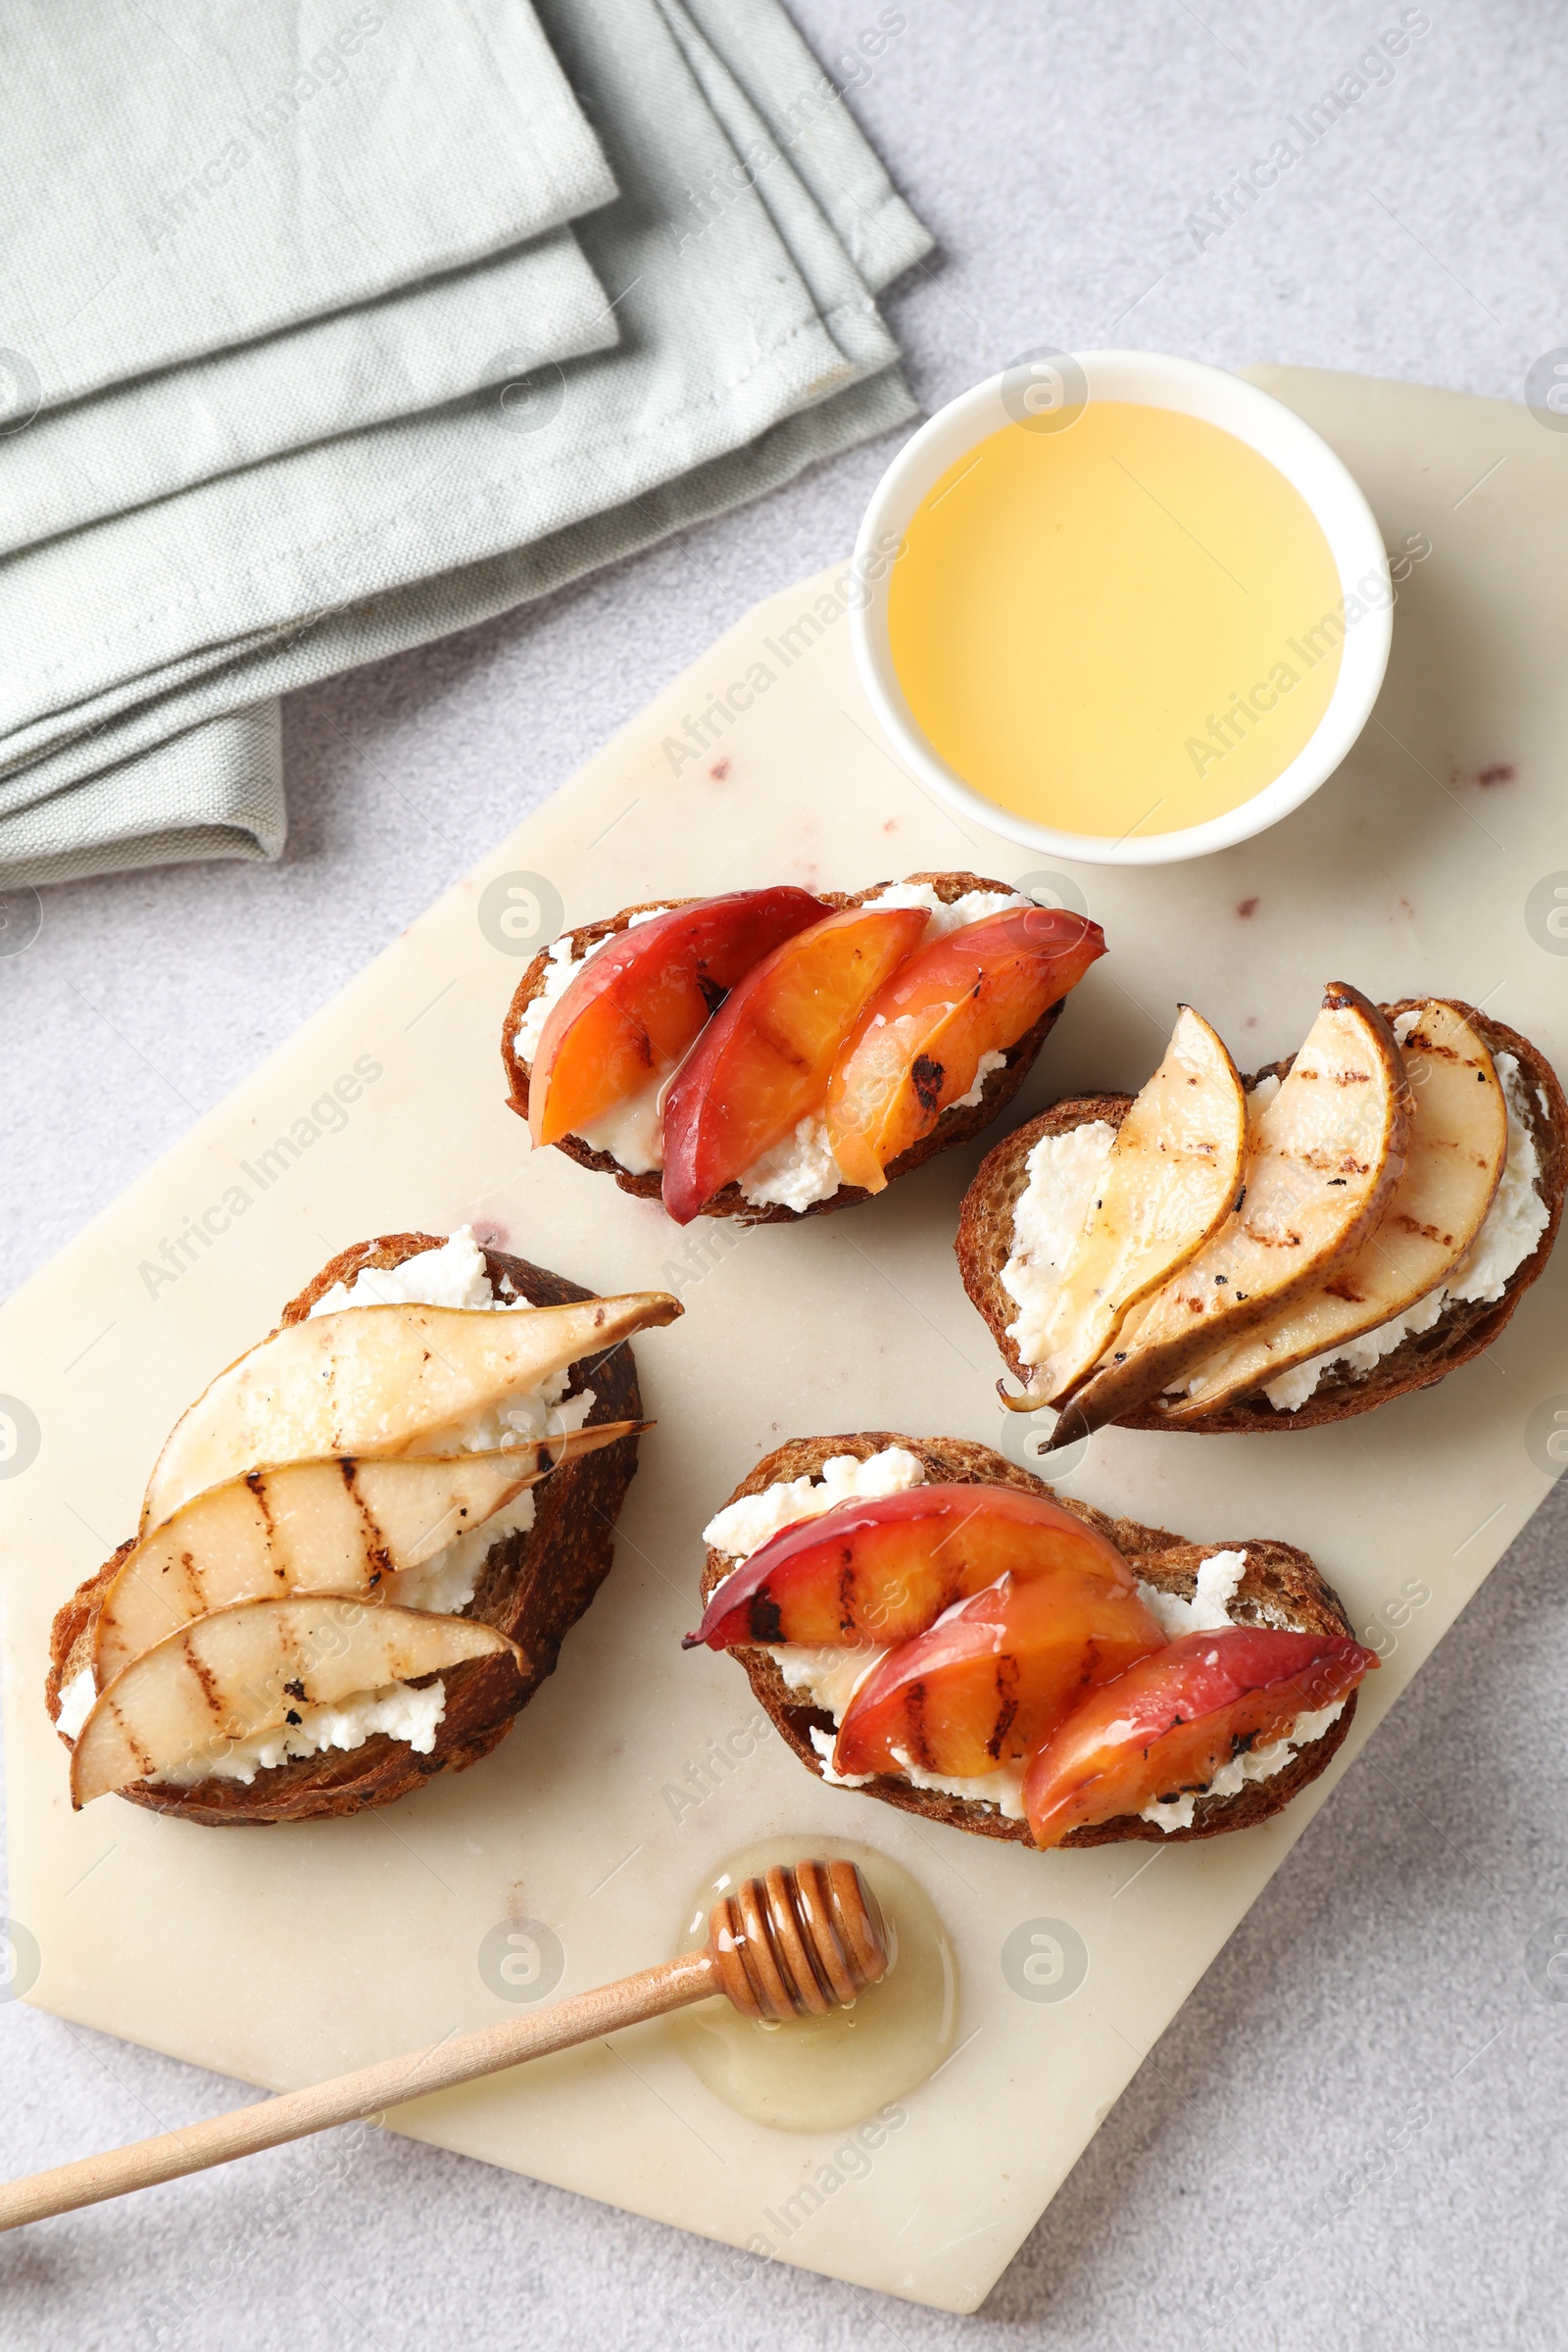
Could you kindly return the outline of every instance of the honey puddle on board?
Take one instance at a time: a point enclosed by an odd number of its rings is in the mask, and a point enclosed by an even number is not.
[[[1053,431],[1006,425],[960,459],[921,502],[890,579],[889,624],[894,664],[912,715],[937,753],[971,787],[1008,811],[1061,830],[1115,838],[1186,828],[1236,808],[1277,777],[1307,743],[1324,714],[1338,678],[1344,622],[1338,570],[1322,530],[1302,497],[1273,465],[1226,430],[1174,411],[1121,402],[1090,402],[1073,422]]]
[[[712,1905],[739,1882],[807,1855],[857,1862],[873,1889],[889,1933],[891,1962],[887,1977],[847,2009],[778,2025],[751,2023],[722,1998],[706,2001],[664,2021],[669,2041],[717,2099],[751,2120],[786,2132],[837,2132],[882,2115],[881,2138],[906,2120],[897,2100],[933,2074],[952,2048],[956,2011],[956,1965],[946,1930],[930,1898],[912,1875],[890,1857],[862,1845],[814,1833],[763,1839],[725,1859],[695,1892],[672,1941],[672,1950],[685,1951],[706,1941]],[[870,2165],[865,2149],[879,2139],[877,2131],[844,2150],[843,2163],[856,2175]]]

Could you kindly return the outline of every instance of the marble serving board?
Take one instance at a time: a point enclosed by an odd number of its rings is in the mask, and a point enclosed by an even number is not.
[[[1330,374],[1265,369],[1257,376],[1328,436],[1367,490],[1401,573],[1392,665],[1374,721],[1337,778],[1265,838],[1198,864],[1040,876],[1043,860],[958,821],[917,789],[881,741],[857,685],[833,572],[758,608],[7,1305],[0,1320],[6,1445],[0,1488],[13,1910],[40,1956],[29,1997],[55,2012],[266,2086],[300,2084],[507,2014],[490,1953],[506,1922],[543,1922],[560,1946],[562,1992],[596,1984],[669,1950],[703,1880],[736,1847],[776,1833],[862,1839],[913,1872],[948,1923],[959,1968],[953,2056],[899,2107],[866,2165],[842,2134],[774,2132],[721,2106],[656,2026],[396,2113],[393,2128],[729,2243],[958,2312],[982,2300],[1141,2060],[1376,1725],[1545,1493],[1568,1397],[1568,1251],[1528,1298],[1498,1348],[1440,1388],[1346,1425],[1284,1439],[1102,1434],[1067,1483],[1088,1499],[1210,1541],[1269,1533],[1310,1548],[1383,1656],[1340,1764],[1280,1821],[1212,1844],[1042,1855],[934,1827],[815,1783],[756,1721],[738,1669],[676,1639],[693,1622],[704,1520],[761,1452],[787,1435],[876,1427],[1002,1441],[995,1349],[958,1285],[950,1240],[978,1150],[937,1160],[877,1203],[793,1229],[677,1228],[552,1151],[533,1156],[499,1084],[498,1029],[531,938],[641,900],[783,880],[834,887],[958,865],[1084,899],[1112,950],[1072,1000],[1020,1109],[1088,1084],[1135,1088],[1156,1062],[1179,997],[1198,1004],[1248,1066],[1295,1049],[1330,977],[1381,996],[1456,991],[1530,1033],[1568,1069],[1568,841],[1561,812],[1568,725],[1568,441],[1520,407]],[[613,1574],[543,1691],[494,1757],[390,1810],[348,1821],[225,1835],[104,1800],[75,1817],[40,1692],[50,1613],[132,1523],[147,1469],[176,1413],[326,1256],[360,1235],[466,1223],[605,1291],[661,1283],[682,1294],[685,1319],[637,1346],[652,1434],[622,1520]],[[694,2338],[733,2290],[722,2263]],[[1023,1975],[1019,1947],[1054,1957]],[[1246,2077],[1241,2044],[1216,2059]]]

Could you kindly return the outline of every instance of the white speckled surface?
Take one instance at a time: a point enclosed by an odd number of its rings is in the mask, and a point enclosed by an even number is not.
[[[1556,2341],[1565,2007],[1544,1997],[1539,1932],[1568,1909],[1558,1837],[1563,1753],[1560,1500],[1528,1532],[1199,1989],[975,2323],[945,2319],[782,2270],[746,2279],[702,2243],[396,2138],[341,2150],[329,2188],[299,2152],[58,2224],[0,2246],[8,2338],[22,2346],[228,2342],[242,2324],[319,2343],[414,2344],[441,2310],[453,2344],[659,2342],[722,2327],[730,2342],[1004,2342],[1282,2345]],[[318,692],[289,712],[296,845],[280,872],[219,868],[85,886],[49,897],[38,940],[0,973],[8,1003],[11,1275],[35,1266],[757,596],[839,552],[880,460],[872,451],[522,619]],[[1204,28],[1189,11],[1003,12],[932,0],[858,100],[863,120],[951,257],[897,312],[928,406],[1029,344],[1098,340],[1166,261],[1172,226],[1398,12],[1231,10]],[[1547,161],[1562,95],[1557,56],[1522,9],[1446,12],[1392,88],[1361,101],[1276,197],[1154,288],[1116,332],[1233,365],[1263,355],[1515,396],[1528,363],[1557,339],[1565,235]],[[177,2066],[15,2005],[5,2008],[8,2167],[18,2171],[211,2109],[240,2094]],[[858,29],[858,11],[809,6],[802,18],[826,46]]]

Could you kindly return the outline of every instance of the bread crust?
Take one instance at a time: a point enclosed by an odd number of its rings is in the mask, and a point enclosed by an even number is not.
[[[789,1441],[762,1459],[727,1499],[732,1502],[802,1475],[819,1477],[827,1458],[848,1453],[860,1460],[895,1445],[916,1455],[932,1482],[1006,1487],[1052,1499],[1114,1544],[1142,1581],[1190,1598],[1202,1561],[1222,1550],[1246,1550],[1248,1564],[1230,1611],[1241,1621],[1342,1636],[1352,1631],[1342,1605],[1305,1552],[1272,1539],[1238,1538],[1197,1545],[1165,1530],[1110,1516],[1052,1487],[980,1443],[942,1437],[921,1439],[880,1431]],[[1269,1780],[1250,1782],[1232,1797],[1199,1797],[1191,1827],[1170,1831],[1132,1814],[1072,1832],[1061,1841],[1064,1848],[1132,1841],[1186,1842],[1249,1828],[1272,1817],[1325,1769],[1348,1733],[1357,1703],[1352,1691],[1337,1721]],[[876,1776],[856,1791],[956,1829],[1034,1847],[1028,1826],[981,1802],[915,1788],[893,1775]],[[769,1650],[739,1646],[730,1653],[742,1663],[757,1697],[795,1755],[821,1780],[826,1775],[809,1736],[813,1728],[832,1735],[834,1718],[791,1693]],[[735,1562],[710,1546],[702,1586],[704,1601]]]
[[[939,1153],[970,1142],[998,1117],[1019,1091],[1067,1001],[1058,999],[1008,1051],[1002,1065],[988,1073],[979,1102],[963,1109],[950,1105],[927,1136],[888,1164],[885,1173],[890,1184]],[[843,1184],[838,1192],[798,1211],[782,1203],[753,1204],[732,1181],[704,1205],[699,1214],[754,1224],[800,1221],[802,1217],[830,1213],[874,1197],[863,1187]],[[514,1050],[516,1031],[528,1004],[542,991],[549,953],[544,949],[526,967],[512,1000],[502,1032],[502,1058],[509,1086],[508,1103],[525,1122],[528,1116],[530,1068]],[[554,1145],[585,1168],[610,1175],[622,1190],[641,1200],[662,1199],[662,1172],[632,1175],[612,1156],[568,1134]],[[972,891],[1015,893],[1013,884],[964,871],[913,873],[904,879],[931,886],[945,906]],[[588,948],[628,928],[634,916],[655,910],[673,910],[700,901],[679,898],[643,903],[564,934]],[[884,880],[857,893],[816,892],[823,905],[839,910],[860,905],[891,885]]]
[[[1272,1434],[1315,1428],[1353,1417],[1392,1399],[1435,1384],[1494,1344],[1526,1292],[1544,1269],[1560,1224],[1568,1179],[1568,1102],[1551,1064],[1526,1037],[1455,998],[1446,998],[1473,1022],[1492,1052],[1514,1054],[1519,1062],[1541,1165],[1540,1186],[1549,1217],[1537,1248],[1509,1278],[1501,1298],[1494,1302],[1451,1300],[1430,1331],[1410,1335],[1366,1374],[1339,1371],[1325,1376],[1307,1401],[1295,1412],[1274,1407],[1260,1392],[1176,1425],[1150,1408],[1119,1417],[1111,1426],[1175,1434]],[[989,1326],[1011,1372],[1025,1385],[1030,1375],[1006,1330],[1018,1311],[1000,1279],[1010,1250],[1015,1205],[1027,1183],[1027,1155],[1041,1137],[1100,1119],[1118,1127],[1134,1098],[1123,1093],[1066,1098],[1005,1137],[984,1159],[964,1199],[955,1248],[965,1291]],[[1285,1077],[1295,1056],[1246,1077],[1249,1092],[1265,1076]],[[1408,999],[1381,1007],[1391,1021],[1428,1000]]]
[[[250,1785],[214,1778],[179,1789],[142,1782],[119,1791],[133,1803],[209,1826],[305,1821],[346,1815],[397,1801],[438,1774],[466,1770],[495,1747],[556,1664],[563,1639],[587,1608],[612,1563],[614,1524],[636,1467],[637,1439],[630,1437],[561,1466],[535,1489],[535,1524],[503,1537],[486,1555],[473,1598],[460,1614],[491,1623],[519,1645],[526,1664],[520,1675],[509,1654],[470,1661],[445,1672],[446,1703],[430,1753],[418,1753],[406,1741],[378,1733],[353,1751],[329,1751],[262,1771]],[[132,1539],[65,1603],[54,1620],[46,1698],[52,1720],[58,1717],[61,1690],[90,1658],[91,1631],[104,1591],[132,1545]],[[326,1290],[368,1269],[392,1268],[442,1244],[444,1237],[408,1232],[358,1243],[334,1257],[283,1310],[278,1328],[302,1321]],[[622,1344],[601,1360],[571,1367],[568,1395],[592,1385],[596,1397],[586,1425],[641,1417],[641,1399],[631,1348]],[[486,1247],[483,1253],[493,1288],[509,1277],[514,1292],[541,1306],[588,1299],[592,1293],[542,1267]]]

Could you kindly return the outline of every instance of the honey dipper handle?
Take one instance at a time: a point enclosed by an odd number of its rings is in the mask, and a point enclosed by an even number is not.
[[[721,1989],[705,1948],[534,2012],[445,2040],[427,2049],[374,2064],[310,2087],[288,2092],[152,2138],[55,2168],[0,2187],[0,2231],[123,2194],[384,2111],[690,2004]]]

